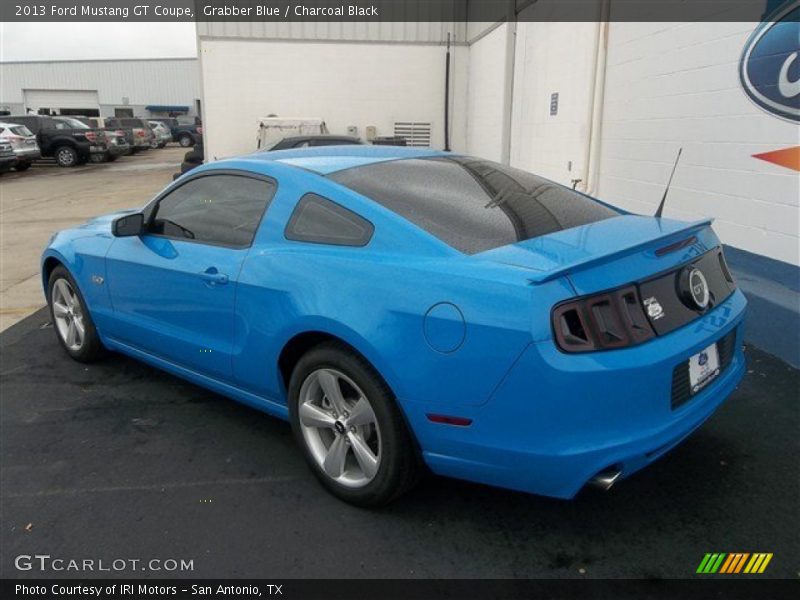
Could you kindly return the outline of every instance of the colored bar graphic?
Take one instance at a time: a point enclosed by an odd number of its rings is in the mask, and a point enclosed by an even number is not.
[[[710,553],[706,553],[703,559],[698,567],[696,571],[696,573],[706,573],[705,569],[712,555]]]
[[[718,570],[722,562],[726,555],[725,553],[720,553],[719,557],[715,563],[714,564],[710,572],[715,574]]]
[[[728,557],[723,564],[720,570],[721,573],[729,573],[732,565],[738,560],[739,556],[738,554],[729,554]]]
[[[732,572],[738,573],[741,571],[747,559],[750,555],[749,553],[744,553],[741,559],[736,566],[735,571]]]
[[[763,561],[759,570],[758,573],[763,573],[771,560],[773,556],[773,553],[767,553],[765,557],[764,561]]]
[[[745,568],[744,573],[751,573],[754,565],[758,560],[760,555],[756,553],[752,555],[752,557],[749,562]]]
[[[755,574],[764,573],[767,566],[773,557],[773,553],[706,553],[696,571],[699,574],[736,574],[740,573]]]

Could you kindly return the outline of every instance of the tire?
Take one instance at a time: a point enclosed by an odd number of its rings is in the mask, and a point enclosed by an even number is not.
[[[49,278],[47,299],[51,320],[58,340],[69,356],[78,362],[87,363],[93,362],[102,356],[104,349],[101,342],[83,297],[74,279],[64,267],[59,264],[52,272]],[[83,326],[83,336],[80,335],[80,326]],[[70,294],[73,301],[70,305]]]
[[[102,154],[96,153],[90,154],[89,162],[96,163],[101,163],[110,161],[110,156],[106,153]]]
[[[203,147],[200,145],[196,145],[189,151],[185,153],[184,160],[185,162],[194,164],[198,165],[203,163],[204,157]]]
[[[61,167],[73,167],[80,164],[80,157],[76,149],[70,146],[65,145],[58,147],[55,151],[54,156],[58,165]]]
[[[158,144],[158,148],[161,149],[162,149],[166,146],[166,142],[162,142]]]
[[[192,163],[184,161],[181,165],[181,174],[185,173],[199,166],[202,163]]]
[[[313,473],[332,494],[348,503],[363,507],[374,507],[387,504],[408,490],[416,483],[420,469],[414,443],[391,391],[376,371],[364,358],[342,344],[332,342],[322,344],[308,351],[298,362],[291,375],[289,389],[289,413],[293,432]],[[340,396],[331,402],[322,387],[330,391],[339,390]]]
[[[112,162],[116,161],[119,157],[121,155],[115,154],[109,154],[108,157],[108,162]]]
[[[32,163],[30,162],[21,162],[23,163],[18,163],[15,167],[15,171],[21,172],[26,170],[30,168]]]
[[[194,141],[192,137],[188,134],[184,134],[178,137],[178,141],[180,146],[185,148],[190,147],[194,145]]]

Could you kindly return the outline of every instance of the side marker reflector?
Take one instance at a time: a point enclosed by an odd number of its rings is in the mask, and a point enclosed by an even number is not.
[[[426,414],[429,421],[436,423],[465,427],[471,425],[472,419],[462,417],[434,414]]]

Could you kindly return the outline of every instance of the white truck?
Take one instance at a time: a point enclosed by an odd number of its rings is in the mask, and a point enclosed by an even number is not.
[[[257,149],[262,150],[268,149],[276,143],[286,137],[294,136],[313,135],[325,134],[329,133],[325,121],[321,118],[296,118],[264,117],[259,120],[257,138]]]

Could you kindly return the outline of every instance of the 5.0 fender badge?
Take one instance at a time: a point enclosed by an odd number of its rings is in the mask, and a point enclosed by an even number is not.
[[[663,308],[656,298],[654,296],[648,298],[643,301],[644,306],[646,310],[648,317],[653,320],[657,320],[663,317],[665,313]]]
[[[92,275],[91,279],[93,283],[97,285],[101,285],[104,283],[104,279],[102,276],[98,275]]]

